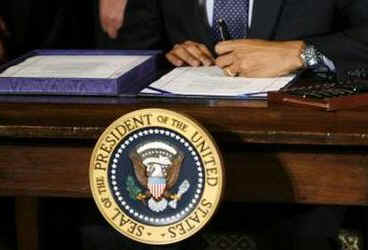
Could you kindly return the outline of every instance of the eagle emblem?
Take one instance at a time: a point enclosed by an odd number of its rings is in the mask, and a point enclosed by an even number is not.
[[[177,183],[184,156],[176,147],[165,142],[159,141],[151,141],[139,145],[129,153],[129,157],[133,165],[136,178],[141,186],[146,190],[142,193],[140,189],[133,196],[144,203],[148,202],[148,206],[152,211],[159,212],[164,211],[169,206],[174,209],[176,208],[178,199],[179,201],[182,195],[188,190],[190,185],[188,180],[186,180],[179,186],[177,194],[169,191],[173,188],[176,183]]]

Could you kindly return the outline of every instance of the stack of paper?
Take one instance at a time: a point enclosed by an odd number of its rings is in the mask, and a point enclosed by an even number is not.
[[[160,54],[160,51],[126,51],[108,50],[104,51],[92,50],[36,50],[28,53],[5,64],[0,67],[0,94],[43,95],[113,96],[124,95],[137,95],[142,89],[147,87],[155,79],[157,72],[157,58]]]
[[[215,96],[245,96],[256,95],[261,97],[266,95],[268,91],[274,91],[278,90],[295,78],[295,75],[291,75],[283,77],[271,78],[256,78],[234,77],[229,77],[224,75],[223,70],[215,66],[211,66],[209,67],[179,67],[170,72],[151,84],[143,93],[159,92],[177,95],[192,95]]]
[[[10,67],[0,74],[0,77],[25,77],[48,78],[92,78],[115,79],[122,75],[149,59],[151,56],[135,55],[82,55],[78,56],[64,55],[40,55],[31,57],[20,63],[14,66]]]

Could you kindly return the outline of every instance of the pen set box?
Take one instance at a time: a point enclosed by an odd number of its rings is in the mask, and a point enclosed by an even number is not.
[[[134,95],[138,93],[152,82],[157,76],[157,70],[160,51],[91,50],[35,50],[0,66],[0,94],[32,95],[74,95],[103,96]]]
[[[300,86],[285,88],[279,91],[268,92],[268,104],[287,104],[308,107],[328,111],[333,111],[345,109],[350,109],[368,105],[368,80],[360,80],[347,83],[336,83],[312,84],[304,86]]]

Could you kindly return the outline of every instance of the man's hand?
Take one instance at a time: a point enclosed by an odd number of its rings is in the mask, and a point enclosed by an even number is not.
[[[215,61],[207,47],[205,45],[191,41],[187,41],[181,44],[176,44],[172,50],[166,54],[166,58],[174,65],[178,67],[186,65],[193,66],[199,66],[203,65],[206,66],[213,65]]]
[[[241,40],[224,41],[217,44],[215,49],[219,56],[216,60],[216,64],[224,70],[225,74],[232,76],[237,75],[248,77],[273,77],[286,75],[303,67],[303,63],[300,55],[306,44],[302,41],[270,41],[250,39],[243,39]]]
[[[114,39],[116,38],[118,34],[118,30],[122,27],[124,18],[125,11],[127,3],[128,0],[99,0],[99,12],[101,25],[103,30],[107,33],[109,37]]]

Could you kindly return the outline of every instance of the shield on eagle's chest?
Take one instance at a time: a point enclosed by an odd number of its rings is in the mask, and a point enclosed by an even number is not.
[[[148,177],[148,188],[153,197],[157,200],[159,200],[164,192],[166,187],[166,179],[163,177]]]

